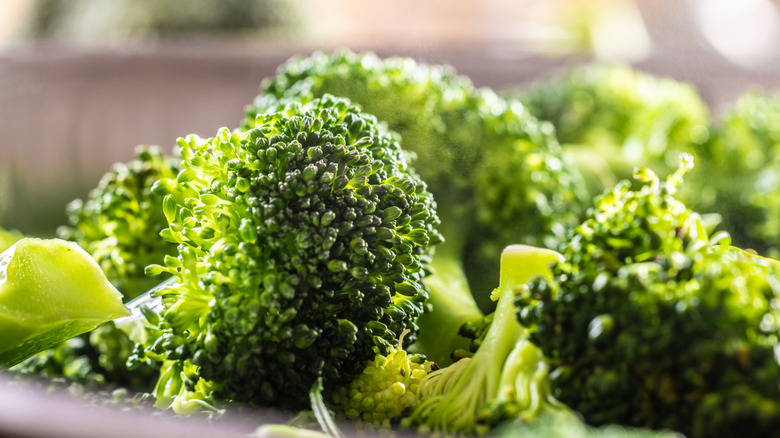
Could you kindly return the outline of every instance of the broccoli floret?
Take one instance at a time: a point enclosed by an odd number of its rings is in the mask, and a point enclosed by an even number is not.
[[[379,58],[376,54],[337,51],[333,53],[314,52],[311,56],[293,58],[279,68],[277,75],[263,81],[260,93],[247,111],[245,126],[250,126],[256,114],[279,98],[288,97],[305,100],[327,93],[349,98],[401,135],[404,149],[415,155],[411,164],[429,186],[436,199],[446,243],[436,251],[434,266],[445,285],[451,282],[445,275],[453,275],[456,281],[463,279],[464,268],[469,289],[475,293],[477,304],[489,312],[494,304],[487,298],[498,277],[498,255],[505,246],[516,243],[540,246],[554,246],[560,230],[579,221],[581,217],[578,206],[585,205],[577,180],[560,158],[560,149],[549,124],[540,123],[519,104],[510,104],[488,89],[475,87],[471,81],[447,65],[429,65],[404,57]],[[482,316],[477,312],[470,311],[476,317]]]
[[[729,230],[735,244],[741,247],[754,249],[761,254],[773,257],[780,257],[780,210],[778,200],[780,189],[780,175],[777,164],[780,147],[780,95],[751,91],[741,96],[737,102],[727,109],[719,121],[707,149],[708,153],[701,159],[702,171],[708,175],[718,175],[701,185],[697,198],[691,198],[692,205],[704,211],[720,213],[722,219],[722,227]]]
[[[392,421],[400,418],[403,413],[416,407],[418,403],[418,387],[421,380],[437,368],[436,364],[427,360],[422,356],[408,353],[403,347],[403,335],[397,347],[390,347],[389,354],[377,354],[361,373],[346,386],[340,387],[333,396],[334,404],[347,418],[360,421],[370,429],[377,428],[390,431]]]
[[[412,339],[417,330],[416,320],[428,295],[422,282],[433,247],[441,241],[433,198],[422,181],[409,168],[397,140],[381,128],[376,119],[344,99],[326,96],[303,104],[292,100],[256,117],[253,127],[242,133],[222,129],[217,136],[205,140],[192,135],[178,140],[183,168],[174,180],[158,183],[158,190],[173,190],[185,194],[182,199],[166,194],[162,207],[170,225],[161,234],[169,241],[178,244],[178,254],[149,269],[149,273],[169,272],[176,282],[156,292],[163,300],[158,325],[162,335],[145,347],[146,356],[164,363],[158,385],[158,406],[190,407],[224,401],[294,409],[306,407],[311,384],[322,377],[326,393],[352,380],[378,352],[385,353],[407,328]]]
[[[500,283],[492,295],[497,302],[496,309],[474,355],[457,361],[451,365],[428,374],[419,384],[419,405],[401,421],[404,426],[416,428],[421,431],[457,435],[484,434],[503,422],[518,419],[531,420],[541,413],[567,409],[551,397],[546,359],[538,348],[527,339],[527,330],[516,320],[514,302],[515,296],[531,278],[548,275],[550,264],[561,259],[556,251],[519,245],[506,247],[501,256]]]
[[[711,118],[709,108],[691,84],[653,75],[622,64],[594,63],[570,68],[531,83],[506,90],[501,95],[521,101],[538,119],[552,122],[565,152],[587,178],[591,195],[599,195],[622,180],[630,178],[635,167],[640,166],[651,168],[664,175],[674,170],[680,153],[698,153],[709,136]]]
[[[780,424],[780,367],[776,359],[780,322],[780,278],[777,263],[737,249],[723,232],[710,236],[697,213],[675,198],[675,192],[693,159],[688,155],[679,169],[664,182],[646,168],[636,174],[641,187],[632,190],[625,181],[599,199],[586,220],[571,232],[569,241],[560,250],[567,261],[552,266],[553,277],[536,279],[517,300],[518,320],[532,330],[529,338],[550,358],[552,369],[550,375],[556,397],[583,415],[586,422],[595,426],[611,423],[641,427],[676,430],[692,438],[718,436],[761,436],[775,432]]]
[[[58,228],[58,237],[77,243],[95,258],[111,282],[123,293],[126,302],[158,284],[160,279],[147,277],[143,271],[147,265],[162,262],[165,256],[175,252],[175,245],[157,236],[168,225],[162,210],[162,197],[153,193],[152,187],[159,179],[175,177],[179,170],[178,159],[164,154],[158,146],[143,146],[136,147],[136,158],[126,163],[117,163],[101,179],[85,200],[76,199],[67,206],[69,225]]]

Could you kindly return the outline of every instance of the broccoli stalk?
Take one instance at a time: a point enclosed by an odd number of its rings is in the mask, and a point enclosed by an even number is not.
[[[411,352],[421,354],[441,367],[450,365],[453,361],[453,354],[458,351],[468,349],[471,342],[469,338],[461,334],[461,328],[464,324],[477,323],[483,319],[484,315],[471,292],[466,278],[461,255],[462,246],[454,232],[448,234],[447,229],[453,228],[443,224],[440,228],[443,234],[453,236],[438,246],[430,266],[432,273],[424,281],[429,291],[429,297],[425,304],[426,309],[417,320],[420,329],[414,342],[407,348]]]
[[[420,384],[420,403],[410,415],[402,421],[409,427],[415,426],[422,431],[463,434],[483,433],[499,422],[511,418],[530,419],[549,407],[559,406],[557,402],[552,399],[548,385],[545,359],[539,350],[527,340],[527,330],[519,324],[515,316],[514,299],[519,290],[534,276],[549,276],[549,265],[560,260],[560,255],[551,250],[520,245],[508,246],[501,254],[500,286],[494,290],[493,297],[497,302],[490,326],[473,357],[462,359],[447,367],[429,374]]]
[[[0,254],[0,331],[3,335],[0,339],[0,367],[10,367],[37,353],[72,337],[88,331],[115,318],[126,316],[130,313],[122,303],[122,296],[109,282],[94,260],[76,244],[57,239],[22,238]]]

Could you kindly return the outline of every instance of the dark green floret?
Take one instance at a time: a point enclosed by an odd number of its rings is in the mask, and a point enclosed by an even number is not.
[[[583,415],[586,422],[593,425],[616,424],[678,431],[691,438],[722,436],[764,436],[774,433],[780,425],[780,368],[776,355],[780,333],[780,279],[777,262],[734,248],[726,233],[708,234],[699,215],[674,197],[689,161],[664,182],[646,168],[637,174],[639,187],[633,190],[626,181],[600,198],[586,220],[571,232],[569,242],[560,249],[566,261],[552,266],[553,277],[532,281],[527,293],[516,300],[519,321],[531,329],[530,339],[551,359],[551,379],[556,397]]]
[[[387,353],[405,329],[417,333],[416,320],[428,295],[423,283],[433,246],[441,242],[434,200],[421,180],[408,167],[398,141],[379,126],[378,121],[344,99],[326,96],[303,104],[292,100],[256,117],[253,127],[242,133],[222,130],[214,138],[202,139],[195,136],[179,139],[183,168],[175,179],[160,184],[185,195],[180,199],[167,195],[162,206],[169,223],[162,236],[179,245],[178,255],[166,258],[164,266],[150,267],[150,272],[169,272],[176,283],[159,291],[163,306],[157,325],[163,335],[146,348],[146,356],[164,362],[157,388],[158,406],[172,406],[181,411],[197,410],[218,400],[288,408],[306,408],[310,387],[321,376],[326,393],[356,376],[377,352]]]

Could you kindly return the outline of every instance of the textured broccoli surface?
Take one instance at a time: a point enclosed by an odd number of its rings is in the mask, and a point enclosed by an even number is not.
[[[517,243],[539,246],[554,246],[564,225],[578,223],[582,202],[576,178],[561,159],[560,148],[549,124],[540,123],[519,104],[510,104],[488,89],[476,87],[467,77],[457,74],[451,66],[430,65],[403,57],[380,58],[376,54],[338,51],[333,53],[315,52],[311,56],[293,58],[279,68],[277,75],[265,80],[253,105],[249,107],[244,125],[251,125],[256,114],[279,98],[288,97],[305,100],[328,93],[349,98],[401,135],[404,149],[414,155],[411,164],[429,186],[436,199],[446,242],[437,252],[436,259],[451,258],[454,262],[440,261],[448,266],[442,272],[451,272],[460,277],[457,271],[465,269],[468,284],[477,297],[478,304],[489,310],[492,305],[488,297],[498,278],[499,254],[506,245]]]
[[[186,410],[220,400],[297,409],[307,406],[309,389],[318,378],[323,378],[326,393],[357,376],[378,351],[385,354],[407,328],[413,338],[427,293],[422,282],[433,246],[441,241],[434,201],[425,184],[410,170],[395,138],[384,131],[375,119],[344,99],[327,96],[303,104],[292,100],[256,117],[251,128],[242,133],[222,130],[214,138],[202,139],[195,136],[179,139],[183,169],[174,180],[164,181],[157,188],[183,194],[182,198],[167,195],[162,206],[169,223],[162,236],[179,245],[178,253],[148,271],[173,274],[176,283],[157,292],[164,304],[157,323],[162,335],[147,346],[146,356],[164,362],[157,388],[158,404]]]
[[[650,167],[663,176],[677,168],[679,153],[698,153],[709,136],[711,117],[709,108],[691,84],[653,75],[625,65],[594,63],[569,68],[533,83],[502,92],[507,98],[520,100],[539,120],[550,121],[555,127],[558,138],[565,150],[587,178],[591,194],[598,195],[625,179],[630,179],[635,166]]]
[[[560,250],[567,261],[554,265],[552,279],[536,279],[516,301],[519,321],[532,330],[530,338],[552,360],[551,378],[556,397],[583,415],[586,422],[593,425],[612,424],[676,430],[692,438],[718,436],[761,436],[776,430],[780,422],[780,369],[776,357],[780,320],[778,264],[732,247],[727,234],[708,235],[700,216],[674,197],[689,160],[678,170],[664,182],[647,169],[637,173],[640,186],[633,191],[626,181],[600,198],[586,220],[572,231],[569,241]]]
[[[334,405],[346,418],[359,421],[368,429],[392,430],[392,422],[400,419],[402,415],[416,407],[419,401],[418,392],[420,381],[437,368],[436,363],[426,360],[423,356],[409,353],[404,349],[402,339],[396,347],[391,346],[388,354],[377,354],[373,360],[369,362],[362,372],[347,385],[338,388],[333,397]]]

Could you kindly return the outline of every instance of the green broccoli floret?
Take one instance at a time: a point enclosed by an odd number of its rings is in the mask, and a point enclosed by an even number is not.
[[[109,279],[124,295],[126,302],[160,283],[158,278],[150,278],[143,273],[146,266],[153,263],[161,263],[165,256],[175,252],[176,245],[157,236],[168,225],[162,211],[162,197],[153,193],[152,188],[157,180],[165,178],[174,178],[179,168],[178,159],[164,154],[158,146],[139,146],[136,150],[136,158],[126,163],[117,163],[101,179],[85,200],[76,199],[67,206],[69,225],[58,228],[58,237],[77,243],[95,258]]]
[[[403,335],[397,347],[390,347],[388,354],[378,353],[362,372],[347,385],[339,388],[333,395],[334,406],[347,418],[360,421],[369,429],[379,428],[385,430],[390,430],[392,421],[400,418],[403,413],[416,407],[418,403],[418,388],[421,380],[437,368],[436,364],[427,360],[422,356],[408,353],[403,347]]]
[[[692,158],[688,155],[679,169],[664,182],[646,168],[636,174],[641,187],[632,190],[625,181],[599,199],[586,220],[571,232],[569,241],[560,250],[567,261],[552,266],[553,277],[536,279],[517,300],[518,320],[532,330],[530,338],[551,360],[554,396],[582,414],[587,424],[600,425],[611,423],[648,428],[676,430],[692,438],[720,436],[763,436],[774,433],[780,425],[780,369],[776,356],[780,326],[780,273],[775,262],[734,248],[725,232],[709,236],[700,216],[674,197],[687,167],[692,167]]]
[[[591,195],[599,195],[622,180],[629,179],[636,166],[650,167],[665,175],[676,168],[679,154],[700,152],[709,135],[711,117],[709,108],[692,85],[668,78],[658,77],[622,64],[595,63],[570,68],[532,83],[508,89],[502,94],[511,99],[519,99],[538,119],[552,122],[565,152],[588,179]]]
[[[776,257],[780,256],[780,196],[780,174],[778,167],[780,144],[780,95],[752,91],[741,96],[737,102],[727,109],[719,121],[707,149],[708,153],[701,160],[703,173],[718,177],[708,179],[707,184],[702,184],[697,197],[690,200],[695,208],[721,214],[722,226],[729,231],[735,244],[741,247],[754,249],[761,254]]]
[[[422,431],[455,435],[485,434],[501,423],[515,419],[532,420],[541,412],[567,410],[551,396],[546,359],[538,348],[528,340],[527,331],[515,318],[514,298],[532,277],[549,275],[549,264],[560,261],[560,254],[551,250],[520,245],[511,245],[502,252],[499,287],[494,290],[493,298],[497,301],[496,309],[474,355],[457,361],[451,365],[428,374],[419,384],[419,402],[416,408],[402,420],[402,424]]]
[[[433,198],[422,181],[409,168],[396,138],[384,131],[375,118],[344,99],[326,96],[303,104],[292,100],[256,117],[253,127],[242,133],[222,129],[215,138],[202,139],[192,135],[178,140],[183,168],[174,180],[158,183],[157,189],[183,193],[182,199],[167,194],[162,206],[170,226],[161,233],[169,241],[178,244],[178,255],[166,257],[165,264],[149,267],[149,273],[166,272],[175,277],[175,283],[156,292],[163,301],[157,324],[162,335],[144,348],[147,357],[164,363],[156,391],[159,407],[172,406],[183,413],[225,401],[295,409],[307,407],[309,388],[322,377],[326,394],[351,381],[378,352],[385,353],[406,329],[417,333],[416,320],[428,295],[422,282],[433,247],[441,241]]]
[[[250,126],[256,114],[279,98],[288,97],[305,100],[327,93],[347,97],[400,134],[404,149],[414,155],[411,164],[428,185],[436,200],[446,243],[436,251],[434,266],[438,276],[454,275],[456,282],[465,278],[483,310],[492,310],[493,303],[487,298],[498,277],[498,255],[506,245],[518,243],[540,246],[554,246],[564,225],[575,225],[581,217],[578,205],[586,205],[577,189],[576,178],[560,158],[560,149],[549,124],[540,123],[519,104],[511,104],[497,96],[492,90],[476,87],[467,77],[457,74],[451,66],[425,64],[406,57],[379,58],[376,54],[338,51],[333,53],[314,52],[311,56],[293,58],[279,68],[277,75],[263,81],[260,93],[247,111],[245,126]],[[442,278],[445,284],[451,283],[450,278]]]

